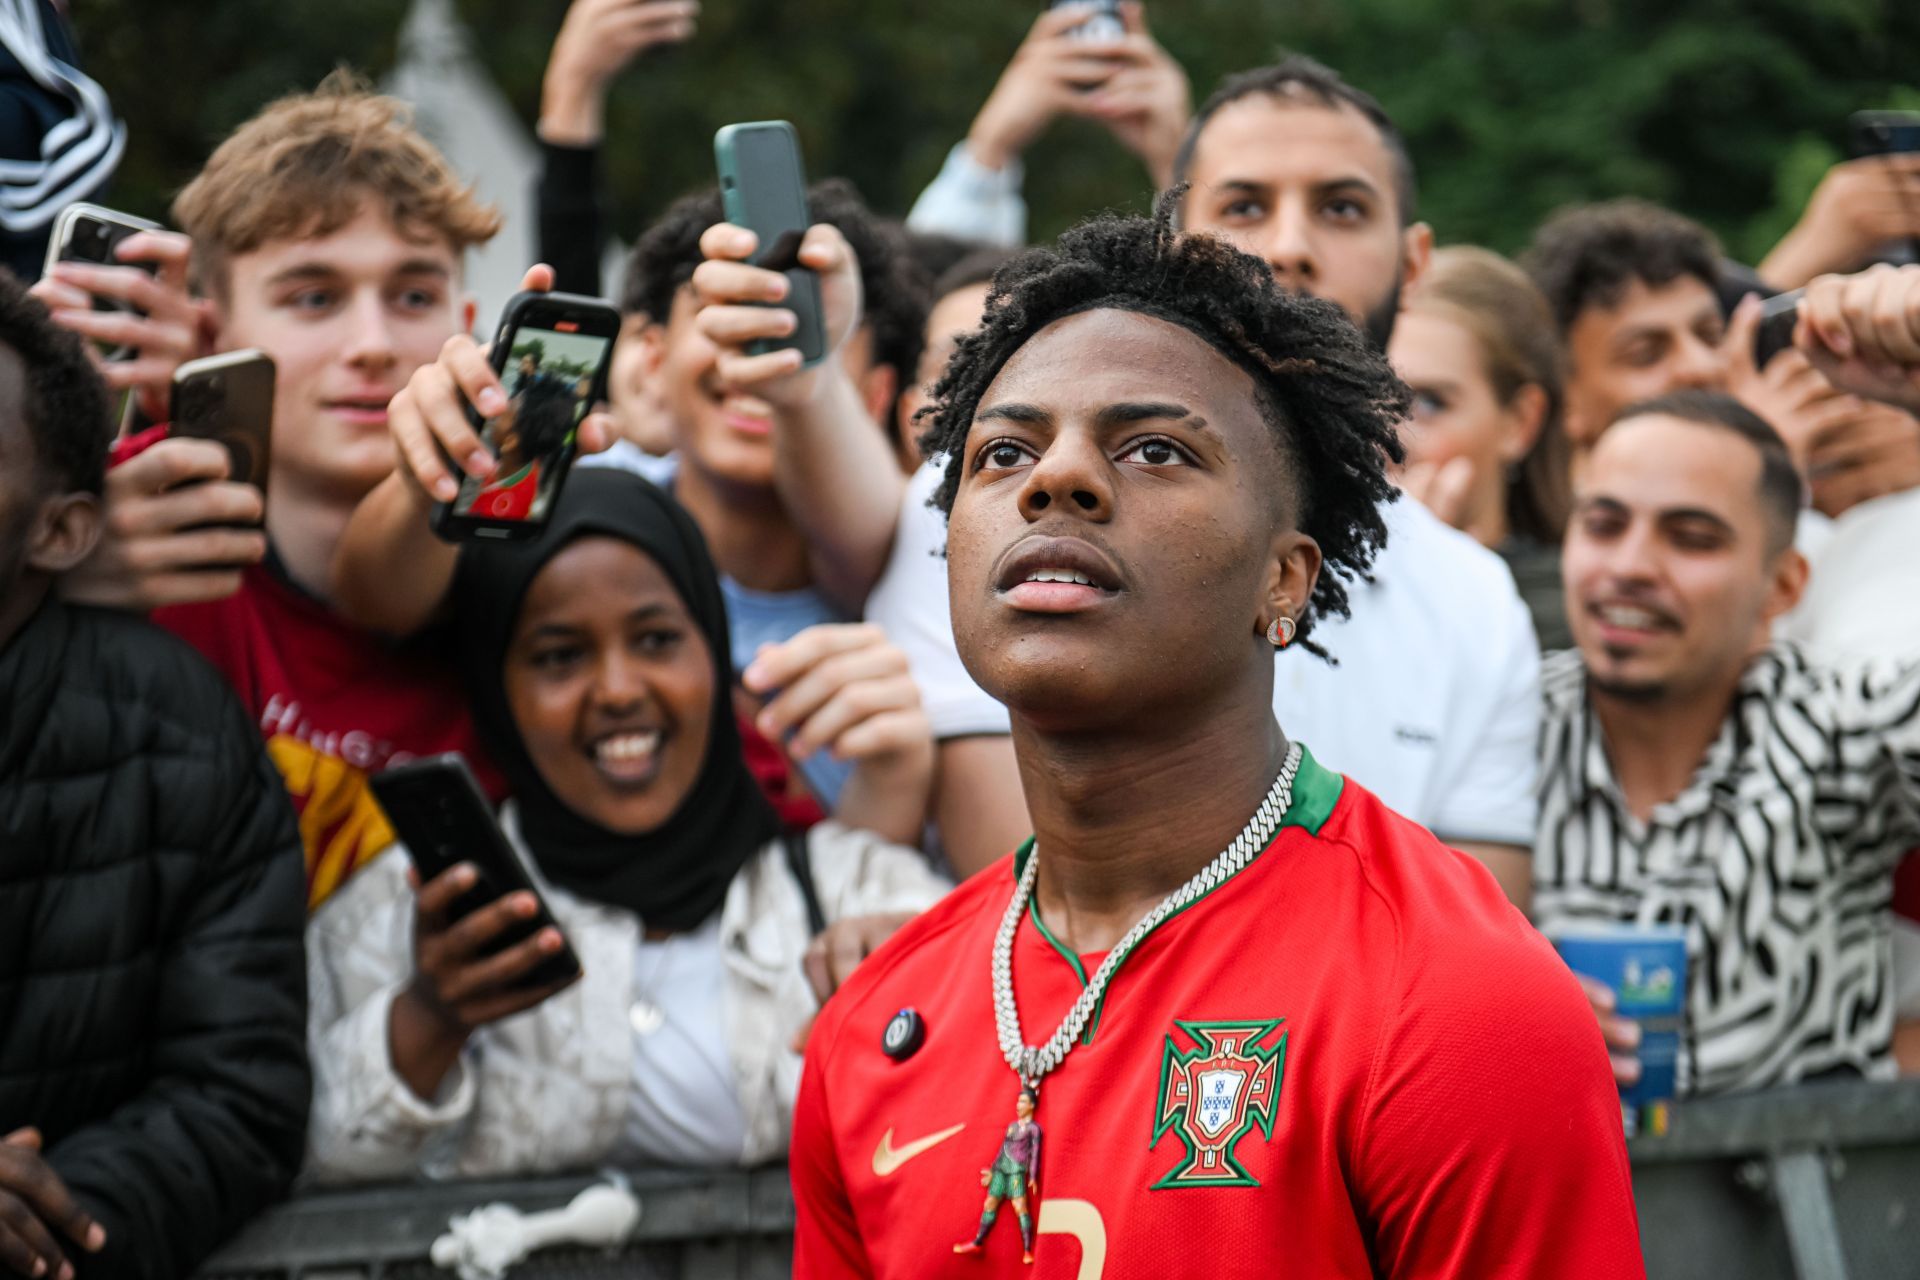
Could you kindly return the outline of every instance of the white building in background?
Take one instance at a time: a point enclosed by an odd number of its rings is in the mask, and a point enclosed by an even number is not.
[[[441,149],[457,172],[475,185],[479,196],[499,209],[505,220],[503,230],[491,243],[469,254],[467,266],[468,286],[480,305],[475,332],[485,338],[534,256],[537,231],[533,187],[538,175],[539,153],[529,128],[519,119],[476,55],[472,34],[456,13],[452,0],[414,0],[401,32],[398,62],[384,89],[415,107],[417,125]]]

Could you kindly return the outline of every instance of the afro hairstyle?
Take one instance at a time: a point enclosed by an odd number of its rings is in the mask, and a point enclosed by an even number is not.
[[[946,474],[931,503],[950,514],[965,465],[964,444],[981,400],[1010,357],[1047,325],[1094,309],[1117,309],[1159,318],[1194,333],[1251,376],[1262,418],[1272,430],[1294,492],[1297,527],[1320,546],[1324,567],[1299,622],[1298,637],[1311,652],[1329,656],[1306,639],[1317,616],[1348,616],[1348,582],[1365,577],[1387,534],[1379,506],[1397,496],[1386,466],[1405,457],[1395,429],[1409,406],[1410,393],[1339,306],[1281,290],[1265,263],[1211,236],[1177,233],[1172,222],[1181,188],[1163,195],[1153,218],[1106,216],[1071,229],[1053,246],[1026,250],[996,273],[980,329],[962,338],[944,375],[932,390],[922,448],[928,456],[946,455]]]

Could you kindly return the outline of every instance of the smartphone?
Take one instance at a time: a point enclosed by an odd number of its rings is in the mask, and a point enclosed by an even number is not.
[[[1054,9],[1071,6],[1085,8],[1091,11],[1087,19],[1074,27],[1068,34],[1071,38],[1088,41],[1113,41],[1125,38],[1126,28],[1120,14],[1119,0],[1050,0],[1048,7]]]
[[[1855,157],[1920,152],[1920,111],[1863,111],[1851,114],[1848,121],[1850,152]]]
[[[275,389],[275,365],[271,358],[257,349],[244,349],[186,362],[174,372],[170,396],[171,434],[217,441],[226,447],[231,459],[230,479],[266,490],[271,452],[271,434]]]
[[[476,884],[453,903],[448,918],[456,921],[514,891],[532,892],[538,905],[534,916],[506,929],[489,944],[485,954],[496,954],[526,940],[545,927],[558,927],[524,863],[499,826],[487,800],[463,757],[454,752],[393,766],[370,777],[371,788],[424,884],[463,861],[476,867]],[[528,971],[518,985],[540,988],[581,974],[578,957],[563,937],[563,948]]]
[[[454,501],[434,505],[431,528],[444,540],[532,538],[544,528],[575,456],[579,423],[595,403],[605,399],[610,356],[621,323],[618,311],[598,300],[570,294],[526,292],[509,300],[491,347],[491,361],[509,401],[504,413],[485,420],[469,405],[468,418],[499,464],[487,481],[464,475]]]
[[[1773,357],[1793,345],[1793,335],[1798,323],[1798,305],[1805,290],[1797,289],[1770,297],[1764,301],[1755,334],[1754,364],[1756,368],[1764,368]]]
[[[715,135],[714,147],[726,220],[754,231],[760,244],[750,262],[786,274],[791,288],[784,305],[796,314],[796,331],[788,338],[755,341],[749,348],[754,354],[797,347],[807,367],[818,363],[825,356],[825,328],[817,273],[798,264],[797,254],[810,221],[804,172],[797,136],[791,124],[779,120],[724,125]]]
[[[57,217],[49,241],[45,266],[49,271],[56,262],[69,261],[100,265],[130,266],[157,275],[158,265],[150,262],[123,263],[117,256],[117,248],[122,241],[140,232],[160,230],[159,224],[82,201],[67,206]],[[94,296],[93,305],[95,311],[127,311],[143,315],[138,309],[113,299]],[[135,353],[132,347],[98,344],[107,360],[118,361],[132,358]]]

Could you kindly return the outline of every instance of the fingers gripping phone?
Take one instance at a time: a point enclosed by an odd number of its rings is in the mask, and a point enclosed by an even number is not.
[[[489,356],[508,399],[506,411],[487,420],[469,405],[468,419],[497,460],[496,472],[486,480],[465,476],[453,501],[434,506],[430,526],[448,541],[481,538],[521,539],[534,537],[545,527],[576,453],[578,425],[595,403],[605,399],[610,356],[621,324],[617,310],[597,300],[570,294],[529,292],[516,295],[506,306]]]
[[[1798,305],[1805,290],[1797,289],[1768,298],[1762,305],[1761,315],[1755,330],[1754,364],[1756,368],[1764,368],[1773,357],[1793,344],[1793,336],[1798,324]]]
[[[186,362],[177,369],[172,379],[170,419],[171,434],[212,440],[224,445],[230,456],[229,479],[266,490],[271,452],[271,435],[275,388],[275,365],[271,358],[259,350],[245,349]]]
[[[797,255],[810,221],[802,157],[794,127],[783,120],[730,124],[716,132],[714,147],[726,220],[755,232],[759,246],[750,260],[754,265],[786,273],[790,288],[783,305],[795,313],[797,324],[792,336],[755,342],[749,349],[755,354],[792,348],[800,351],[805,366],[817,364],[826,354],[825,328],[818,275],[799,264]]]
[[[50,270],[56,262],[69,261],[97,265],[130,266],[157,276],[158,265],[148,262],[123,263],[117,256],[118,245],[126,239],[141,232],[161,230],[158,224],[96,205],[78,202],[64,208],[56,220],[49,242],[45,267]],[[127,311],[143,315],[138,309],[114,299],[95,296],[92,307],[97,311]],[[104,359],[115,361],[130,359],[136,354],[132,347],[102,345]]]
[[[453,902],[448,919],[456,921],[508,894],[525,890],[537,900],[535,916],[506,928],[487,945],[485,955],[498,954],[557,924],[525,865],[496,822],[488,802],[464,759],[455,752],[387,768],[369,779],[373,792],[425,884],[461,862],[472,864],[479,874],[474,886]],[[517,981],[524,988],[540,988],[576,977],[582,972],[576,955],[563,936],[563,949],[540,961]]]

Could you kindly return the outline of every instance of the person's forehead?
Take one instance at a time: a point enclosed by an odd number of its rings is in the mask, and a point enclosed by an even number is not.
[[[1732,431],[1665,415],[1645,414],[1615,422],[1600,438],[1581,472],[1580,497],[1605,499],[1630,508],[1652,512],[1683,508],[1710,510],[1733,524],[1759,516],[1758,488],[1762,461],[1753,445]]]
[[[234,279],[270,280],[290,272],[323,271],[346,277],[382,278],[406,271],[435,271],[457,280],[460,268],[460,256],[446,239],[430,235],[423,237],[405,234],[384,211],[369,202],[346,224],[327,234],[273,240],[231,260],[230,272]]]
[[[983,283],[963,286],[952,290],[938,299],[928,313],[927,336],[930,341],[950,340],[957,334],[970,331],[978,326],[982,317],[990,285]]]
[[[580,610],[582,606],[608,602],[614,593],[659,598],[677,608],[682,607],[678,592],[667,572],[651,554],[628,540],[607,534],[587,533],[576,538],[546,561],[532,581],[523,607],[529,615],[538,610]],[[596,583],[594,591],[582,592],[573,589],[580,578]],[[621,608],[630,607],[632,601],[620,599]]]
[[[1258,419],[1251,376],[1203,338],[1176,323],[1136,312],[1103,308],[1068,316],[1043,327],[1008,359],[980,402],[981,410],[1003,401],[1017,401],[1068,415],[1126,401],[1176,401],[1203,416],[1227,420],[1244,414],[1249,420]]]
[[[1575,326],[1603,336],[1626,336],[1635,331],[1689,328],[1703,320],[1719,318],[1718,296],[1705,282],[1691,275],[1683,275],[1659,284],[1651,284],[1640,278],[1629,280],[1616,301],[1609,305],[1596,302],[1582,310],[1575,320]]]
[[[1189,178],[1199,190],[1239,182],[1268,186],[1322,186],[1358,177],[1390,196],[1394,189],[1393,160],[1382,132],[1350,104],[1329,104],[1312,96],[1253,93],[1225,105],[1208,120],[1196,140]]]
[[[1455,379],[1478,372],[1482,356],[1478,339],[1450,309],[1416,303],[1401,311],[1388,347],[1389,361],[1404,378],[1412,375],[1424,377],[1444,376]]]

